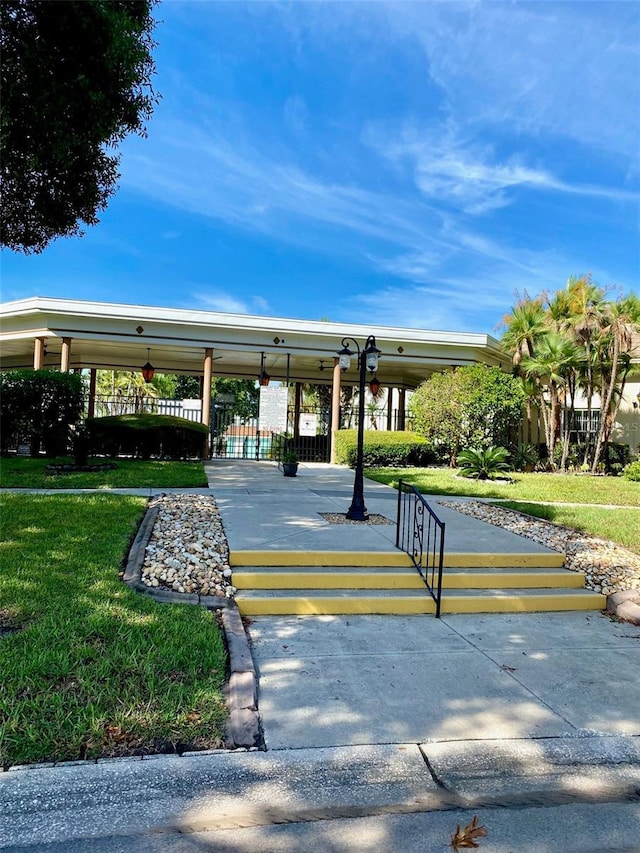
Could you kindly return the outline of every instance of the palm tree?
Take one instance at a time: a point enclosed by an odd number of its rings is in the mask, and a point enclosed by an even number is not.
[[[536,408],[536,421],[539,425],[540,397],[540,390],[538,384],[534,378],[523,375],[520,377],[523,389],[527,424],[527,433],[526,438],[523,431],[522,440],[528,444],[533,444],[533,430],[532,426],[534,405]]]
[[[567,328],[576,344],[584,349],[584,356],[577,379],[585,395],[587,406],[586,432],[583,459],[583,465],[587,464],[591,450],[591,419],[593,397],[596,391],[594,367],[598,358],[598,342],[606,323],[606,310],[605,291],[593,283],[590,274],[579,277],[570,277],[566,288],[569,299],[570,318]]]
[[[555,468],[553,456],[560,429],[560,411],[571,373],[575,370],[579,360],[579,350],[570,339],[556,331],[549,331],[537,341],[535,355],[522,359],[521,368],[527,377],[534,380],[538,386],[550,467]]]
[[[132,406],[135,412],[142,412],[145,408],[145,399],[157,397],[157,391],[153,383],[146,383],[140,372],[126,371],[97,370],[97,389],[99,397],[109,398],[108,409],[109,414],[123,414],[129,412]]]
[[[547,320],[544,305],[544,297],[540,296],[532,300],[526,293],[512,308],[510,314],[504,316],[502,323],[505,328],[502,338],[502,344],[511,356],[516,372],[519,372],[520,365],[523,359],[533,357],[536,342],[545,332],[547,328]]]
[[[601,417],[592,460],[592,473],[596,473],[605,446],[609,440],[613,424],[617,416],[631,362],[631,358],[634,342],[634,334],[640,331],[640,298],[632,293],[616,302],[609,304],[607,314],[607,325],[604,330],[602,341],[601,384]]]

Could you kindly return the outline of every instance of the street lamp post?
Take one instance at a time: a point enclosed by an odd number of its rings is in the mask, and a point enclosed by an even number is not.
[[[367,339],[363,351],[354,338],[346,337],[342,340],[343,349],[338,352],[340,366],[343,371],[349,368],[353,352],[349,349],[348,342],[354,343],[358,355],[359,375],[359,404],[357,454],[352,502],[346,515],[347,519],[353,520],[364,521],[368,519],[367,510],[364,502],[363,481],[363,460],[364,418],[365,406],[364,399],[366,370],[374,374],[377,368],[380,351],[376,346],[375,337],[371,334]]]

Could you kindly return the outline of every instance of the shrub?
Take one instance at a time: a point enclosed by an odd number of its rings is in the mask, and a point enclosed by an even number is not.
[[[607,474],[617,475],[622,474],[629,459],[629,446],[625,444],[613,442],[609,442],[606,446],[602,460],[604,462],[605,470]]]
[[[145,459],[154,456],[165,458],[183,458],[201,455],[204,440],[209,431],[207,425],[168,415],[142,414],[132,414],[89,419],[86,423],[91,452],[108,456],[128,455]]]
[[[506,460],[509,454],[505,447],[492,447],[476,449],[466,449],[458,454],[459,471],[460,475],[481,480],[492,479],[499,473],[511,470]]]
[[[406,431],[369,431],[364,432],[363,457],[364,467],[399,467],[426,464],[435,458],[425,438],[415,433]],[[336,433],[337,462],[355,467],[357,456],[357,430],[341,430]]]
[[[521,421],[524,396],[521,381],[497,368],[476,364],[433,375],[416,389],[411,399],[410,408],[414,418],[415,429],[429,440],[434,448],[447,454],[451,465],[455,465],[456,457],[460,447],[486,447],[508,443],[516,425]]]
[[[23,440],[30,442],[32,455],[37,456],[43,444],[48,457],[66,453],[69,436],[69,428],[79,420],[83,405],[82,379],[80,375],[49,370],[18,370],[0,373],[0,434],[2,438],[2,449],[6,450]]]
[[[511,455],[511,462],[514,470],[519,471],[533,470],[533,468],[539,460],[538,451],[534,445],[520,442]]]
[[[640,482],[640,460],[637,460],[626,467],[624,471],[624,477],[629,480],[637,482]]]

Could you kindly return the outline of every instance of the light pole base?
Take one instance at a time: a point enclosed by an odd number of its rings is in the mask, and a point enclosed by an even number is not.
[[[369,517],[366,506],[362,503],[353,502],[346,514],[346,518],[350,520],[363,521],[367,521]]]

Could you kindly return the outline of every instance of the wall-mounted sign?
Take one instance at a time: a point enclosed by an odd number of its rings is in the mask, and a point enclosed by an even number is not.
[[[305,413],[301,413],[299,419],[299,434],[302,436],[317,436],[318,418],[317,414]]]
[[[288,390],[286,387],[264,386],[260,386],[259,411],[259,431],[282,432],[287,432],[287,420]]]

